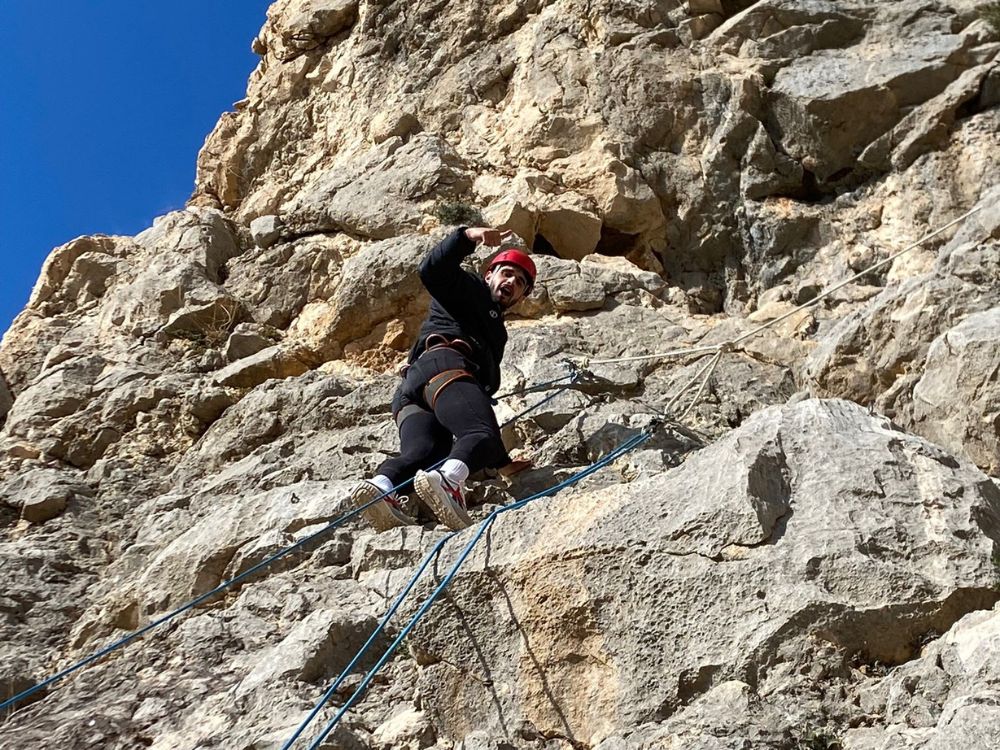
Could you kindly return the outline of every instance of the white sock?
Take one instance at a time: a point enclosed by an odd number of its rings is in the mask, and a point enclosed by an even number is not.
[[[470,473],[469,467],[462,461],[455,459],[447,459],[442,466],[440,470],[441,475],[450,482],[457,485],[463,485]]]
[[[392,492],[394,487],[393,483],[387,476],[379,474],[368,481],[379,489],[381,493],[391,493],[392,496],[396,493]]]

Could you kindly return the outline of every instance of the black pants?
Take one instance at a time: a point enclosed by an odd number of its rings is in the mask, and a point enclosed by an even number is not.
[[[499,427],[489,398],[478,381],[467,378],[454,381],[439,391],[432,412],[423,397],[424,387],[432,377],[447,370],[459,369],[470,370],[471,366],[460,353],[448,348],[439,348],[425,353],[412,363],[394,397],[392,409],[394,417],[407,405],[421,406],[422,411],[414,411],[402,421],[399,427],[401,454],[384,462],[376,472],[387,476],[395,485],[412,480],[417,470],[425,470],[447,457],[464,461],[472,473],[487,467],[500,468],[511,461],[501,440]]]

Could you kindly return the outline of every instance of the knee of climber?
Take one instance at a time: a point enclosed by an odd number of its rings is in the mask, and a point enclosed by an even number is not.
[[[507,454],[499,434],[487,429],[476,429],[463,434],[456,440],[449,457],[460,460],[467,464],[472,471],[494,466],[499,462],[506,463],[503,459]]]

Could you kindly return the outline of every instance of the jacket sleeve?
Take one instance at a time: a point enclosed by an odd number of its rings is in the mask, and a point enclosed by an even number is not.
[[[464,300],[468,300],[469,277],[461,267],[461,262],[475,250],[475,244],[464,235],[465,227],[460,227],[449,235],[431,250],[419,266],[419,275],[423,284],[430,294],[450,312],[454,309],[461,309]]]

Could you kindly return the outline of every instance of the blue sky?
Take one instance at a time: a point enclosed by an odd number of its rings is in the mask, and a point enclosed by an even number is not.
[[[258,62],[249,44],[264,23],[269,0],[63,0],[57,4],[28,0],[0,0],[0,42],[4,51],[0,79],[0,334],[25,304],[44,259],[52,248],[83,234],[135,234],[149,225],[154,217],[181,207],[192,190],[197,152],[221,114],[245,94],[247,78]]]

